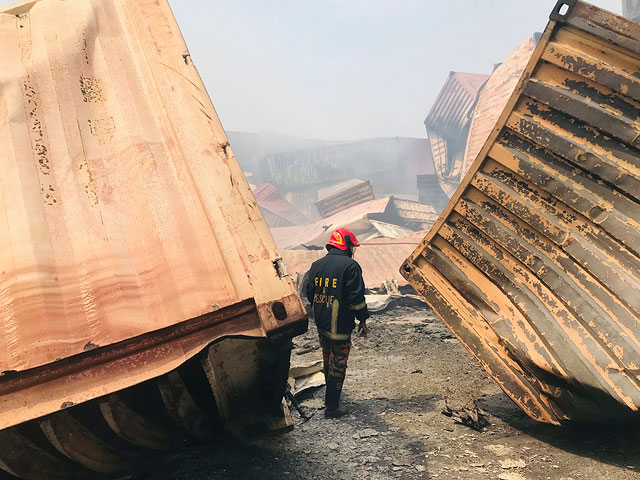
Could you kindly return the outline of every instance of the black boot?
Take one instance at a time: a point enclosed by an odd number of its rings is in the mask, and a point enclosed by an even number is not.
[[[327,377],[325,399],[325,418],[337,418],[346,415],[348,412],[343,408],[338,407],[343,383],[343,379],[334,377]]]

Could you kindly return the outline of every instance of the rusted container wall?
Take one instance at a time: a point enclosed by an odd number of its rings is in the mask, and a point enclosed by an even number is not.
[[[232,336],[262,340],[290,336],[305,329],[305,312],[290,280],[286,277],[276,248],[191,58],[166,0],[42,0],[25,2],[0,10],[0,267],[0,373],[0,430],[136,385],[175,370],[218,338]],[[235,388],[229,380],[210,377],[211,382]]]
[[[560,1],[525,72],[492,133],[446,209],[423,242],[402,267],[403,274],[510,397],[534,420],[556,424],[566,421],[637,421],[640,404],[640,121],[640,30],[637,24],[581,1]]]

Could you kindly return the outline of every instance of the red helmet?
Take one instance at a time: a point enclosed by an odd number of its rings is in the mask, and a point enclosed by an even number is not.
[[[354,233],[349,230],[345,228],[337,228],[332,234],[327,246],[331,245],[341,250],[345,251],[350,246],[360,247],[359,243]]]

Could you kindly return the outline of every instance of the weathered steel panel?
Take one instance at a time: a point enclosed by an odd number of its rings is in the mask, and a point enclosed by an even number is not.
[[[0,430],[161,377],[224,337],[241,336],[261,341],[294,334],[305,326],[305,312],[290,280],[281,272],[278,252],[193,63],[167,1],[109,0],[26,1],[0,11],[0,255]],[[89,463],[80,451],[70,454],[56,438],[54,421],[49,440],[74,461]],[[0,452],[0,469],[7,458],[8,452]],[[29,468],[15,458],[15,468]]]
[[[639,418],[640,398],[640,167],[640,30],[637,24],[580,1],[558,1],[550,21],[520,81],[492,132],[446,209],[416,251],[407,260],[401,270],[463,344],[523,410],[537,421],[559,424],[565,421],[620,421]]]

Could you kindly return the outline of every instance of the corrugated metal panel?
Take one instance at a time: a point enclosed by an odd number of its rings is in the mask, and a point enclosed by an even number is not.
[[[270,184],[266,183],[252,189],[257,202],[269,227],[273,228],[309,224],[311,220],[298,210],[281,194],[277,188]]]
[[[382,221],[372,220],[370,218],[370,222],[376,231],[379,232],[381,238],[397,239],[402,238],[414,233],[414,231],[396,224]],[[371,238],[367,240],[368,243],[375,240]]]
[[[375,199],[372,186],[369,181],[359,181],[354,185],[349,185],[345,188],[331,195],[325,197],[315,202],[319,212],[322,217],[328,217],[353,206],[361,204]]]
[[[347,209],[327,218],[318,221],[310,225],[294,227],[277,228],[272,229],[272,233],[280,249],[293,248],[303,245],[312,246],[310,245],[325,246],[333,230],[340,227],[347,227],[357,234],[368,232],[372,227],[368,217],[374,214],[381,214],[385,212],[390,202],[390,197],[371,201]]]
[[[280,257],[229,144],[166,1],[102,0],[41,1],[24,3],[0,11],[0,186],[0,252],[0,371],[12,374],[0,376],[0,429],[166,374],[225,333],[240,334],[231,320],[245,316],[253,321],[237,321],[243,334],[257,338],[303,320],[304,312],[290,280],[281,278],[273,263]],[[286,303],[288,318],[279,321],[271,307],[276,300]]]
[[[426,127],[436,172],[442,181],[442,186],[448,194],[452,194],[459,181],[461,166],[469,121],[469,114],[476,100],[478,92],[489,77],[488,75],[456,72],[451,72],[424,122]]]
[[[510,99],[494,130],[443,215],[401,270],[460,340],[508,394],[531,418],[550,423],[577,420],[624,421],[629,418],[637,420],[640,403],[640,81],[640,31],[637,24],[582,2],[559,2],[514,95]]]
[[[389,206],[383,214],[372,214],[369,218],[393,223],[405,226],[414,230],[425,230],[429,228],[434,224],[438,217],[435,209],[431,206],[412,201],[399,199],[392,197]]]
[[[332,196],[344,190],[361,184],[363,180],[355,178],[352,179],[332,184],[326,187],[319,189],[317,193],[318,200],[323,200]]]
[[[435,131],[444,136],[456,135],[468,122],[468,113],[484,83],[488,80],[489,75],[472,73],[450,72],[450,73],[424,122],[428,129]]]
[[[480,92],[476,106],[473,113],[465,152],[463,165],[461,170],[462,176],[466,173],[490,134],[507,102],[513,93],[522,74],[529,61],[537,43],[536,38],[530,37],[517,48],[493,73]]]

